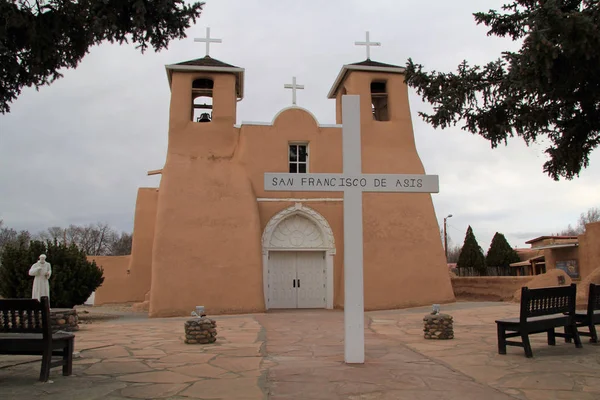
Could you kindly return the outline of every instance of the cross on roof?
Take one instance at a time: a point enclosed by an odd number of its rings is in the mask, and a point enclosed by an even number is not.
[[[206,56],[209,56],[210,47],[210,43],[222,43],[222,39],[214,39],[210,37],[210,29],[208,26],[206,29],[206,38],[196,38],[195,37],[194,42],[205,42],[206,44]]]
[[[373,46],[381,46],[381,43],[379,42],[371,42],[370,39],[370,34],[368,30],[366,33],[366,41],[362,42],[355,42],[355,45],[359,45],[366,46],[367,52],[367,59],[370,60],[370,47]]]
[[[296,77],[293,77],[293,83],[291,84],[284,84],[284,88],[288,89],[292,89],[293,105],[296,105],[296,90],[299,89],[304,89],[304,85],[297,85],[296,81]]]

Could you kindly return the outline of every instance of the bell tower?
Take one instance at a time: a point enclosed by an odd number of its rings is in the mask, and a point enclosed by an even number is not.
[[[426,288],[429,282],[440,282],[440,289],[436,296],[444,302],[454,298],[447,270],[447,266],[431,195],[427,193],[365,193],[363,198],[364,238],[364,279],[365,309],[397,308],[411,305],[423,294],[410,288]],[[327,97],[336,100],[336,123],[342,124],[342,95],[360,95],[360,129],[362,156],[362,172],[380,174],[425,174],[425,170],[416,148],[410,111],[407,86],[404,78],[405,68],[372,60],[370,52],[372,46],[381,46],[376,42],[371,42],[367,31],[366,41],[354,43],[367,48],[367,60],[343,65]],[[394,293],[394,288],[404,288],[391,298],[389,294]],[[391,266],[389,260],[394,260]]]
[[[408,88],[404,80],[405,67],[370,60],[371,46],[380,46],[380,42],[371,42],[367,31],[366,42],[355,42],[356,45],[365,45],[367,50],[367,60],[344,65],[337,77],[327,97],[336,100],[336,123],[342,124],[341,99],[343,95],[360,95],[361,142],[363,151],[363,173],[408,173],[423,174],[424,170],[416,150],[408,99]]]
[[[210,28],[207,28],[207,37],[195,39],[196,42],[206,42],[206,56],[202,58],[166,65],[166,70],[171,92],[170,116],[169,121],[169,148],[180,154],[190,154],[196,156],[229,154],[233,149],[237,133],[233,127],[236,122],[236,112],[237,102],[243,99],[244,77],[244,69],[209,57],[210,43],[221,43],[220,39],[210,38]]]
[[[211,39],[207,28],[207,37],[194,40],[206,43],[207,53],[205,57],[166,66],[171,93],[167,157],[162,173],[158,197],[152,258],[152,281],[149,305],[150,316],[186,315],[198,305],[205,305],[209,312],[216,313],[265,310],[262,289],[262,250],[252,238],[260,238],[261,232],[257,206],[251,183],[244,169],[235,159],[234,155],[239,144],[240,129],[235,127],[237,102],[243,98],[244,69],[209,57],[210,44],[221,40]],[[241,296],[224,296],[223,293],[235,293]]]

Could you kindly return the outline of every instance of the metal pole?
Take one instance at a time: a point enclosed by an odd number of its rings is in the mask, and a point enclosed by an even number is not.
[[[447,218],[444,218],[444,246],[445,252],[446,262],[448,262],[448,254],[447,243],[447,239],[446,222]]]

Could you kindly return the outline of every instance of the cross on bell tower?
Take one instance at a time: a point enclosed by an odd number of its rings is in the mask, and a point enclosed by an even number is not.
[[[367,54],[367,59],[370,60],[370,47],[373,46],[381,46],[381,42],[371,42],[370,39],[370,32],[366,30],[366,41],[362,42],[355,42],[355,45],[360,46],[366,46]]]
[[[211,43],[222,43],[222,39],[215,39],[210,37],[210,27],[206,27],[206,38],[196,38],[195,37],[194,42],[205,42],[206,44],[206,56],[209,56],[210,46]]]

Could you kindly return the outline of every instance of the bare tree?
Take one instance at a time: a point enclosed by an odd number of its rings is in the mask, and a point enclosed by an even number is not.
[[[88,255],[127,255],[131,254],[132,240],[132,235],[123,231],[120,235],[106,223],[98,223],[79,226],[72,224],[65,228],[56,226],[48,228],[36,234],[34,239],[45,241],[55,241],[68,245],[74,245],[81,249]],[[5,242],[14,241],[22,235],[13,229],[4,228],[0,219],[0,250]],[[28,242],[30,233],[26,232]]]
[[[18,234],[16,230],[6,227],[4,227],[4,223],[3,220],[0,220],[0,248],[2,248],[7,244],[16,240],[17,234]]]
[[[127,233],[123,231],[120,236],[116,235],[115,240],[112,242],[111,247],[110,255],[117,256],[127,255],[131,254],[132,244],[132,234]]]
[[[70,225],[67,231],[71,243],[75,243],[80,248],[88,255],[106,255],[110,254],[111,246],[115,239],[116,233],[107,223],[97,223],[84,226],[80,226]]]
[[[25,230],[18,232],[14,229],[10,228],[4,226],[3,220],[0,220],[0,253],[7,244],[14,244],[23,243],[27,245],[29,243],[31,236],[29,232]]]
[[[578,222],[579,226],[582,226],[585,231],[585,224],[596,222],[600,221],[600,208],[598,207],[594,207],[589,209],[588,209],[586,213],[582,213]]]
[[[52,227],[45,229],[47,230],[42,231],[35,235],[35,238],[42,241],[50,241],[65,242],[65,236],[66,230],[62,228],[57,226]]]
[[[586,213],[581,213],[578,221],[576,226],[574,228],[570,223],[567,228],[560,232],[559,234],[565,236],[575,236],[583,234],[585,231],[585,225],[594,222],[600,221],[600,208],[595,207],[588,209]]]
[[[460,245],[456,245],[452,246],[448,245],[448,257],[447,262],[450,263],[457,263],[462,248]]]
[[[461,248],[463,248],[459,245],[453,245],[453,242],[451,237],[450,234],[446,233],[447,237],[447,247],[448,245],[447,254],[447,263],[456,263],[460,254]],[[443,228],[440,228],[440,234],[442,242],[443,244],[444,242],[444,232]]]

